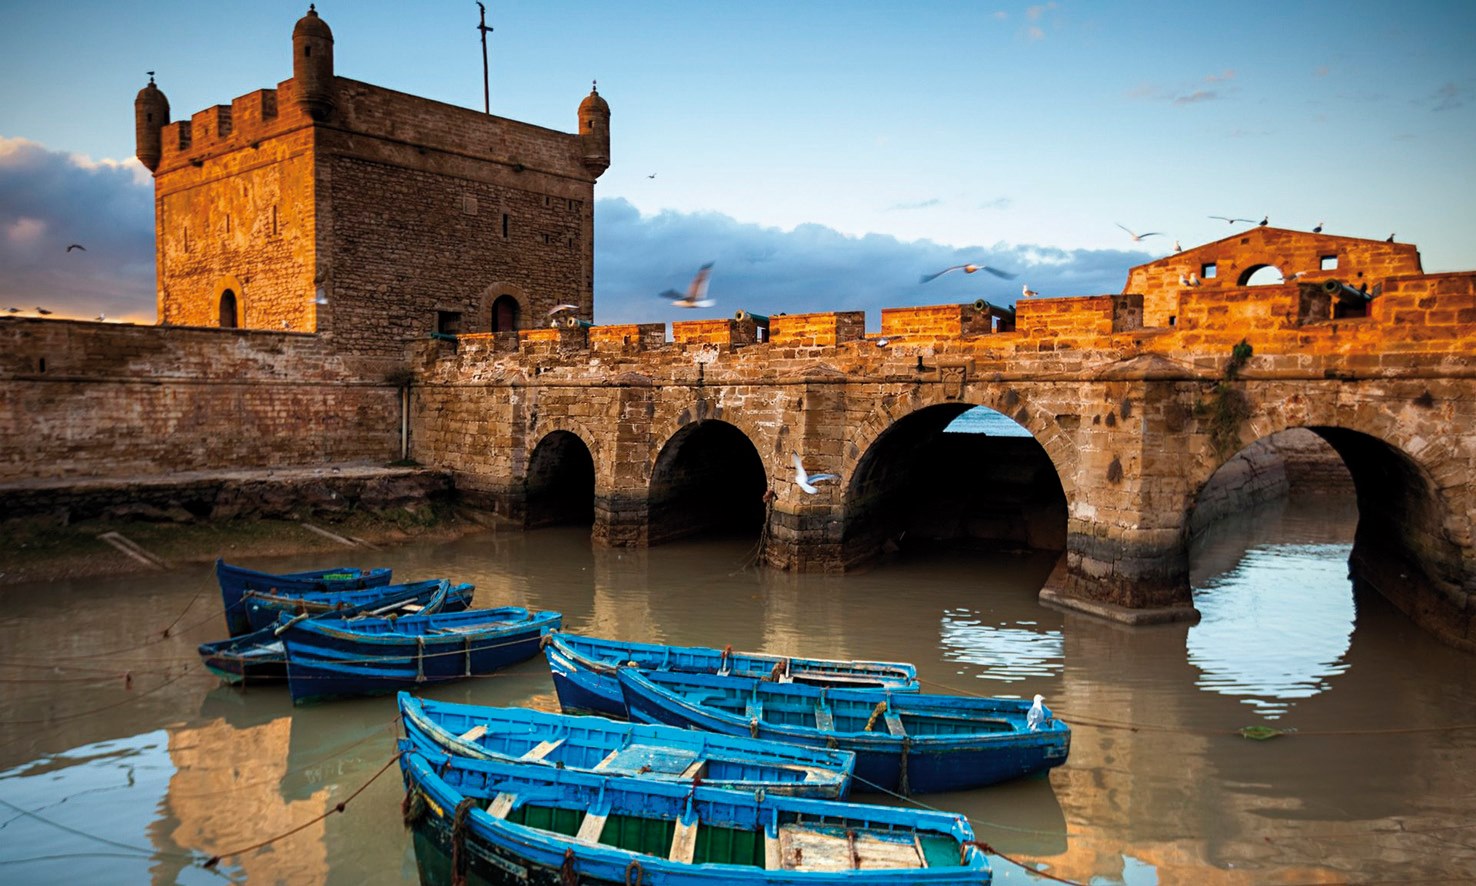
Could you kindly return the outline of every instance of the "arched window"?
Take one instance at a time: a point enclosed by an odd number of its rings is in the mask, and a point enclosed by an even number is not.
[[[520,308],[516,299],[510,295],[501,295],[492,304],[491,332],[497,332],[516,331],[519,327]]]
[[[238,326],[237,313],[237,302],[235,294],[232,289],[225,289],[220,296],[219,309],[219,325],[223,328],[234,328]]]

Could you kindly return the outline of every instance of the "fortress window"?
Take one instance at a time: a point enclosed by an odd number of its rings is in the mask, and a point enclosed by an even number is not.
[[[271,208],[271,233],[274,237],[278,235],[278,210],[275,204]]]
[[[502,237],[506,240],[509,236],[509,215],[505,213],[502,216],[501,224],[502,228]]]
[[[1325,271],[1338,269],[1338,255],[1325,255],[1320,257],[1320,269]]]
[[[1217,264],[1212,262],[1202,264],[1200,275],[1203,279],[1215,278],[1217,274]]]
[[[457,311],[437,311],[437,322],[436,331],[441,334],[452,335],[458,335],[461,331],[462,313]]]
[[[235,293],[227,288],[220,297],[219,312],[219,324],[221,328],[234,328],[238,326],[237,317],[237,303]]]

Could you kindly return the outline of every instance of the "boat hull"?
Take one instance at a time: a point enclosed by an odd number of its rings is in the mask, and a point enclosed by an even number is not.
[[[425,606],[440,593],[441,579],[402,584],[389,584],[372,588],[317,592],[274,592],[250,591],[243,594],[242,605],[252,631],[276,626],[281,614],[297,615],[306,613],[311,616],[338,615],[348,616],[379,610],[403,609],[410,604]],[[462,611],[469,607],[475,590],[474,585],[463,583],[452,586],[439,608],[443,612]]]
[[[291,573],[266,573],[227,563],[217,558],[215,569],[220,590],[229,634],[236,637],[252,631],[242,603],[243,595],[248,591],[312,592],[364,589],[389,584],[391,580],[391,568],[377,568],[365,570],[352,567],[340,567]]]
[[[484,676],[537,655],[542,635],[562,622],[558,612],[533,612],[515,606],[490,610],[472,610],[446,615],[412,616],[396,619],[361,619],[354,622],[336,618],[311,619],[289,626],[282,635],[287,653],[289,689],[295,704],[350,696],[383,694],[417,686]]]

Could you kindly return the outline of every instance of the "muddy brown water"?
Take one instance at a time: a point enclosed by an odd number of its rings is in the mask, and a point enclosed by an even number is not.
[[[1029,697],[1038,692],[1074,730],[1070,760],[1047,775],[975,791],[920,797],[919,802],[968,815],[979,837],[1011,860],[994,859],[997,883],[1041,882],[1014,861],[1081,883],[1305,883],[1476,879],[1476,660],[1426,637],[1380,598],[1350,585],[1346,562],[1357,512],[1347,500],[1312,497],[1267,508],[1214,528],[1194,549],[1197,623],[1131,629],[1038,604],[1049,558],[953,553],[910,555],[856,575],[812,577],[745,568],[750,540],[693,541],[641,551],[593,550],[583,529],[490,533],[446,543],[355,554],[243,560],[272,571],[343,565],[391,565],[400,580],[442,576],[477,584],[477,604],[559,609],[567,630],[614,637],[830,657],[911,660],[930,691]],[[283,687],[223,688],[200,667],[195,644],[223,634],[219,597],[208,566],[155,575],[6,587],[0,596],[0,882],[278,882],[393,883],[415,879],[414,858],[400,820],[398,771],[388,770],[337,814],[315,820],[369,781],[393,755],[393,700],[364,699],[293,709]],[[541,657],[493,677],[428,690],[431,697],[482,704],[557,707]],[[1238,730],[1257,725],[1295,731],[1264,742],[1241,737]],[[298,832],[258,850],[238,851],[301,826]],[[226,854],[216,871],[200,866],[210,855]]]

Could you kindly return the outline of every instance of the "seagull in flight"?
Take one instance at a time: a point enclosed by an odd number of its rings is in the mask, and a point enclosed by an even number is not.
[[[1212,215],[1208,217],[1213,219],[1224,220],[1231,224],[1239,222],[1253,223],[1252,219],[1226,217]]]
[[[39,307],[35,309],[38,314],[43,316],[52,314],[53,312],[50,310]]]
[[[1013,279],[1018,275],[989,266],[980,264],[969,263],[952,266],[935,273],[922,275],[919,283],[925,283],[954,270],[962,270],[967,274],[971,274],[981,270],[1000,278],[1008,280]]]
[[[1148,232],[1141,234],[1136,233],[1121,224],[1115,225],[1129,234],[1133,242],[1141,242],[1145,237],[1156,236],[1162,236],[1162,232]]]
[[[106,317],[105,313],[101,313],[94,319],[98,322],[106,322]]]
[[[1037,731],[1052,717],[1052,713],[1043,703],[1043,696],[1036,693],[1031,708],[1027,711],[1026,722],[1027,728],[1031,731]]]
[[[1028,285],[1022,285],[1022,297],[1028,298],[1038,296],[1038,292],[1028,288]]]
[[[656,178],[657,173],[652,173],[647,176],[648,179],[652,179]]]
[[[573,304],[566,303],[558,305],[548,311],[547,316],[553,316],[560,313],[578,310],[578,306]]]
[[[687,293],[683,295],[675,290],[668,289],[660,293],[661,297],[673,298],[672,304],[679,307],[687,308],[710,307],[715,302],[706,299],[710,275],[714,262],[708,262],[700,267],[689,286]]]
[[[6,311],[11,314],[20,313],[22,309],[15,307],[7,307]]]
[[[73,243],[68,245],[65,251],[70,252],[73,250],[77,250],[86,251],[85,247],[77,243]]]
[[[792,452],[792,460],[795,470],[795,482],[805,493],[814,495],[820,490],[813,484],[829,480],[839,480],[839,475],[832,473],[823,473],[811,474],[807,473],[797,452]]]

